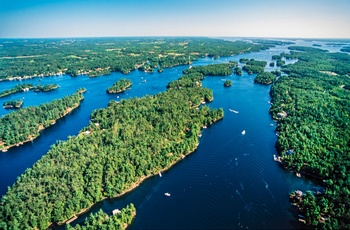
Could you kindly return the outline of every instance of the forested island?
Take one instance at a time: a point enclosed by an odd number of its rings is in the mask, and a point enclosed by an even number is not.
[[[70,96],[67,96],[61,99],[54,100],[54,101],[37,106],[33,106],[22,109],[8,114],[0,118],[0,149],[5,152],[7,149],[12,147],[32,140],[36,138],[40,135],[40,131],[55,123],[58,119],[66,115],[74,109],[78,107],[83,98],[82,93],[78,92]]]
[[[276,80],[277,76],[274,74],[270,72],[262,72],[264,73],[260,73],[254,78],[254,82],[256,83],[263,84],[267,84],[265,85],[271,84]]]
[[[3,103],[3,108],[9,109],[14,108],[18,109],[18,108],[22,107],[23,103],[23,100],[19,100],[21,99],[17,100],[13,100],[7,101]]]
[[[322,229],[350,229],[350,183],[349,179],[350,157],[350,119],[349,115],[350,107],[350,91],[345,87],[350,85],[350,55],[342,53],[332,53],[316,48],[295,46],[290,48],[291,54],[281,54],[279,58],[298,59],[297,63],[282,66],[282,70],[289,75],[278,79],[271,88],[272,104],[270,111],[273,117],[278,123],[278,139],[276,147],[280,155],[280,160],[285,168],[295,172],[300,176],[305,176],[324,186],[325,191],[304,192],[298,191],[291,194],[292,199],[298,207],[306,223],[313,228]]]
[[[207,76],[224,76],[232,74],[233,70],[232,68],[236,66],[238,64],[234,62],[229,62],[231,63],[219,64],[214,64],[202,66],[197,66],[183,70],[184,75],[185,74],[196,73],[200,73]]]
[[[46,92],[54,90],[60,87],[56,84],[52,84],[42,85],[37,84],[37,85],[33,87],[34,92]]]
[[[190,64],[192,59],[192,61],[205,56],[216,58],[222,56],[230,56],[242,53],[259,51],[274,46],[271,44],[257,44],[241,41],[230,42],[221,39],[199,38],[98,38],[94,39],[37,39],[17,40],[9,42],[5,40],[0,41],[1,48],[0,63],[0,80],[10,80],[66,74],[73,76],[84,74],[91,76],[96,76],[110,73],[113,71],[121,72],[126,74],[135,69],[153,72],[154,67],[167,68],[179,65]]]
[[[110,87],[107,89],[107,93],[119,93],[124,91],[132,85],[132,84],[131,80],[127,79],[123,79],[125,78],[121,79],[116,82]]]
[[[202,127],[207,126],[224,117],[223,109],[213,109],[206,106],[199,107],[204,101],[209,102],[213,99],[212,90],[200,87],[196,83],[201,77],[196,73],[180,79],[177,82],[185,87],[169,87],[167,91],[153,96],[123,100],[118,103],[112,100],[107,108],[94,111],[91,115],[91,123],[81,131],[81,134],[76,137],[72,136],[66,141],[59,141],[32,167],[23,174],[1,199],[0,206],[0,228],[5,229],[16,226],[29,229],[34,228],[45,229],[53,223],[62,224],[79,213],[85,211],[95,203],[105,198],[119,196],[133,189],[146,178],[168,169],[172,165],[196,149],[198,145],[198,136]],[[191,85],[181,83],[190,79],[195,83]]]
[[[244,70],[250,74],[259,74],[264,72],[264,68],[267,64],[267,62],[265,61],[260,61],[252,59],[248,60],[249,59],[240,59],[240,62],[244,63],[247,65],[243,66],[243,70]]]
[[[9,95],[21,92],[26,92],[33,88],[33,85],[31,84],[19,84],[14,87],[10,89],[2,91],[1,93],[0,91],[0,97],[2,97],[9,96]]]
[[[24,84],[19,84],[12,88],[4,91],[0,92],[0,97],[2,97],[9,96],[9,95],[21,92],[27,92],[30,90],[34,90],[34,92],[47,92],[58,88],[59,86],[56,84],[52,84],[42,85],[36,84],[38,85],[33,86],[33,84],[26,83]]]
[[[237,75],[241,75],[240,76],[244,73],[242,73],[242,68],[238,66],[237,65],[234,69],[234,73]]]
[[[228,80],[226,80],[223,85],[226,87],[228,87],[232,86],[232,81]]]

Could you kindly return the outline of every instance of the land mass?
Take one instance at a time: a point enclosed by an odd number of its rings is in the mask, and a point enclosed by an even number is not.
[[[37,106],[28,107],[8,114],[0,118],[0,148],[4,153],[8,149],[12,147],[20,145],[26,142],[32,141],[40,135],[40,131],[54,124],[59,119],[63,117],[79,106],[80,102],[83,98],[82,94],[78,92],[70,96],[67,96],[61,99],[54,100],[54,101]]]
[[[25,172],[2,198],[0,208],[0,222],[8,226],[15,226],[19,222],[23,228],[35,228],[44,229],[53,223],[64,223],[79,213],[85,211],[95,203],[108,197],[118,196],[134,188],[146,178],[166,169],[196,149],[198,145],[198,135],[202,127],[209,125],[223,117],[223,109],[212,109],[206,106],[199,107],[202,101],[210,102],[213,98],[211,90],[197,86],[193,87],[170,88],[165,92],[153,96],[124,100],[119,103],[111,101],[107,108],[96,110],[91,116],[91,123],[76,137],[71,137],[66,141],[57,143],[30,169]],[[45,186],[35,186],[39,184],[45,184]],[[20,212],[21,216],[15,215]],[[19,198],[18,194],[22,194]]]
[[[124,91],[129,88],[132,84],[131,80],[127,79],[121,79],[119,80],[112,85],[112,86],[107,89],[107,93],[111,93],[109,94],[116,93],[120,93]]]
[[[270,112],[278,124],[277,130],[278,136],[276,147],[280,155],[280,160],[285,168],[294,172],[299,176],[306,176],[323,186],[325,190],[302,193],[301,191],[291,193],[292,200],[298,205],[302,221],[313,228],[322,229],[350,229],[350,211],[349,207],[350,197],[349,167],[350,157],[350,119],[349,115],[350,107],[350,92],[345,86],[350,85],[350,55],[342,53],[331,53],[317,48],[292,46],[290,54],[281,54],[279,58],[298,59],[296,63],[282,66],[282,71],[289,74],[278,79],[271,88],[272,104]]]

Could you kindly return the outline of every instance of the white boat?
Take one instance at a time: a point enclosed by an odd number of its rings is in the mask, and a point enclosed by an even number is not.
[[[244,129],[242,132],[242,135],[245,135],[246,131]]]
[[[159,171],[159,176],[162,177],[161,171],[160,173]]]
[[[234,113],[238,113],[240,112],[232,109],[229,109],[229,111]]]
[[[172,195],[170,193],[166,193],[163,195],[170,197]]]

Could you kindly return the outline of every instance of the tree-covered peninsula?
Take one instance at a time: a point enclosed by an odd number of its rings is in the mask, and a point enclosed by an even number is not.
[[[304,193],[298,192],[291,194],[291,198],[298,206],[301,213],[305,218],[306,223],[313,228],[322,229],[350,229],[350,182],[349,178],[350,166],[350,90],[346,87],[350,85],[350,55],[342,53],[331,53],[317,48],[303,47],[290,47],[291,53],[280,55],[288,59],[299,59],[295,64],[282,66],[282,70],[289,75],[278,79],[271,88],[272,104],[270,111],[272,115],[278,122],[278,139],[276,146],[281,158],[281,162],[285,168],[312,179],[322,185],[325,190]],[[295,52],[295,50],[304,52]]]
[[[107,93],[119,93],[124,91],[132,85],[132,84],[131,80],[127,79],[123,79],[125,78],[121,79],[115,82],[112,86],[107,89]]]
[[[218,120],[223,118],[223,110],[210,108],[206,106],[199,107],[203,101],[210,102],[213,98],[212,91],[196,84],[185,87],[171,87],[165,92],[150,96],[125,100],[119,102],[111,101],[107,108],[94,111],[91,115],[91,122],[77,137],[71,137],[66,141],[57,142],[45,155],[21,176],[2,198],[0,202],[0,229],[7,229],[17,226],[28,229],[45,229],[52,223],[63,223],[78,213],[87,209],[97,202],[107,197],[119,196],[134,188],[146,178],[166,169],[196,149],[198,145],[198,136],[202,127],[207,126]],[[197,77],[192,77],[193,82],[199,81]],[[186,85],[181,83],[181,78],[179,84]]]
[[[93,76],[108,74],[113,71],[118,71],[126,74],[134,69],[138,69],[150,71],[157,67],[168,68],[179,65],[189,64],[194,60],[207,56],[215,58],[222,56],[230,56],[242,53],[259,51],[270,47],[273,45],[265,44],[256,44],[240,41],[231,42],[220,39],[200,38],[162,38],[101,38],[79,39],[35,39],[17,40],[5,39],[0,41],[1,48],[0,61],[0,80],[11,80],[65,74],[76,76],[82,74]]]
[[[55,123],[58,119],[66,115],[74,109],[78,107],[83,97],[81,93],[78,92],[72,95],[64,97],[38,106],[33,106],[18,110],[19,111],[12,112],[0,118],[0,149],[4,151],[11,147],[30,141],[34,139],[40,135],[40,131]]]

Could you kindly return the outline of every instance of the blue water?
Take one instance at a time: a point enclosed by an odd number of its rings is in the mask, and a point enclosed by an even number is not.
[[[273,155],[277,154],[274,145],[276,141],[275,124],[268,113],[270,96],[269,95],[270,86],[253,84],[254,75],[244,73],[243,76],[207,77],[202,84],[214,91],[214,101],[208,105],[215,108],[222,107],[225,111],[225,118],[204,130],[197,150],[159,177],[150,178],[133,191],[119,198],[103,201],[97,204],[87,213],[82,215],[73,225],[82,221],[91,212],[96,212],[101,208],[108,213],[117,208],[121,209],[129,203],[135,203],[137,215],[130,228],[135,229],[145,228],[160,229],[179,228],[183,229],[210,228],[303,228],[296,220],[295,211],[291,206],[288,199],[289,192],[296,189],[309,189],[315,186],[310,182],[283,170],[278,163],[273,161]],[[168,82],[177,79],[188,65],[165,69],[163,73],[146,73],[134,71],[127,75],[118,73],[92,78],[85,76],[72,77],[68,76],[52,77],[22,81],[28,83],[40,84],[55,83],[60,85],[60,89],[46,93],[21,93],[0,99],[0,103],[10,99],[24,98],[24,106],[37,105],[73,93],[80,87],[88,88],[80,107],[51,127],[43,131],[40,137],[29,143],[0,154],[0,194],[5,194],[7,187],[12,185],[18,176],[40,159],[57,140],[65,140],[70,135],[75,135],[89,123],[89,115],[94,109],[106,107],[109,101],[149,95],[164,91]],[[243,57],[265,60],[269,63],[272,55],[287,51],[286,47],[282,46],[269,50],[213,60],[207,57],[193,63],[193,65],[201,65],[224,62],[231,60],[237,61]],[[105,90],[117,80],[125,77],[133,81],[132,89],[118,95],[105,94]],[[19,83],[20,82],[0,82],[0,91],[10,88]],[[232,87],[223,87],[223,79],[230,79],[233,83]],[[8,110],[0,109],[0,115],[8,114]],[[236,109],[239,113],[232,113],[228,109]],[[165,192],[171,193],[170,197],[163,196]],[[246,134],[242,135],[244,129]],[[271,70],[276,68],[266,68]]]

